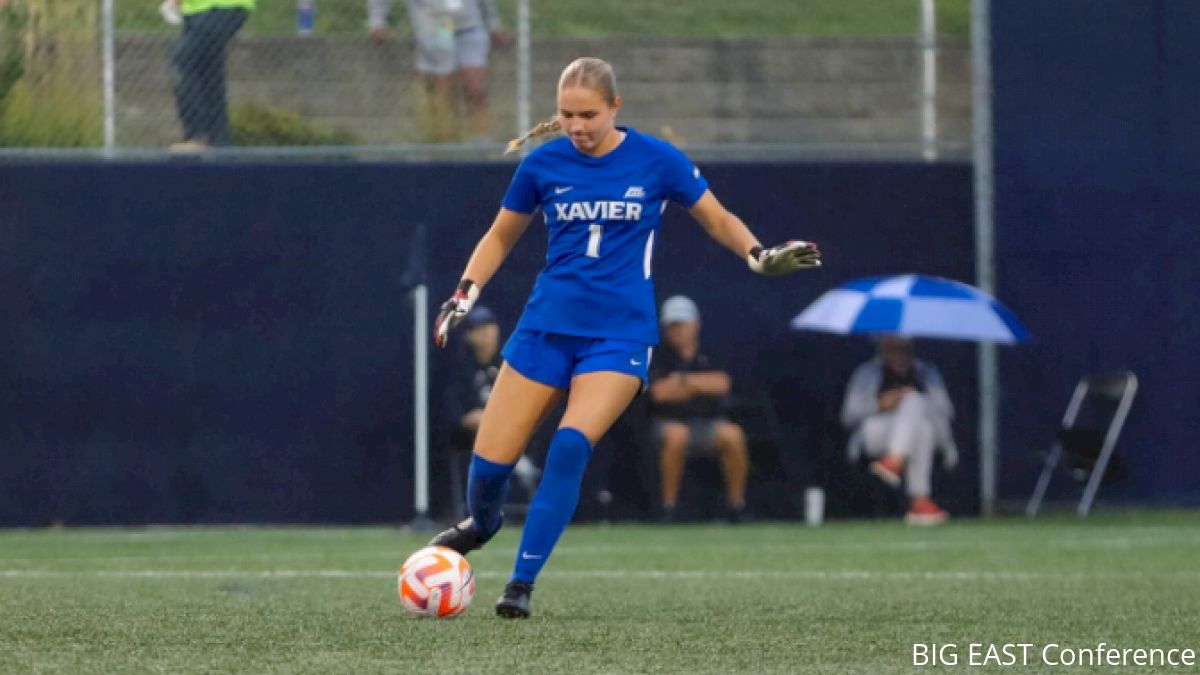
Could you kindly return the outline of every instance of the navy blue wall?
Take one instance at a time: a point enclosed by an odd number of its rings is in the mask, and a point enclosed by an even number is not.
[[[1019,310],[1037,340],[1003,356],[1002,493],[1027,495],[1034,481],[1031,442],[1045,439],[1062,414],[1074,380],[1090,371],[1131,368],[1143,385],[1120,451],[1128,460],[1130,479],[1101,494],[1162,502],[1200,503],[1200,457],[1195,436],[1200,427],[1200,300],[1200,227],[1200,40],[1200,4],[1191,0],[1106,1],[1086,0],[1007,0],[993,4],[997,252],[1000,296]]]
[[[215,165],[183,162],[159,164],[0,164],[0,524],[256,521],[394,521],[411,515],[411,325],[405,285],[426,273],[432,291],[431,310],[451,290],[472,247],[490,221],[512,170],[511,165]],[[770,392],[784,420],[778,457],[760,462],[760,509],[784,516],[805,482],[829,475],[819,464],[838,454],[812,417],[835,410],[848,370],[871,352],[864,341],[787,333],[786,323],[822,290],[859,275],[915,271],[971,279],[970,168],[962,165],[720,164],[703,167],[716,193],[769,243],[800,235],[822,242],[828,267],[782,280],[756,277],[734,256],[716,247],[680,209],[669,210],[655,260],[660,295],[691,293],[705,313],[707,343],[729,363],[741,392]],[[942,365],[961,404],[964,468],[943,492],[960,511],[974,508],[974,350],[961,344],[930,344],[926,351]],[[545,239],[536,223],[483,297],[511,327],[541,265]],[[648,483],[634,450],[615,442],[614,490],[630,501]]]
[[[0,524],[237,521],[390,521],[411,515],[411,330],[405,285],[427,277],[436,302],[452,287],[471,248],[490,220],[511,172],[510,165],[215,165],[183,162],[160,164],[0,164]],[[1200,190],[1200,2],[1175,1],[1008,0],[993,4],[999,295],[1030,326],[1034,342],[1002,353],[1001,495],[1027,495],[1036,472],[1035,455],[1050,437],[1076,377],[1096,369],[1133,368],[1144,385],[1122,445],[1132,476],[1104,494],[1158,502],[1200,502],[1197,390],[1200,385],[1200,264]],[[826,287],[863,275],[914,271],[972,279],[970,168],[962,165],[716,164],[704,167],[716,192],[768,242],[799,234],[822,242],[829,266],[784,280],[759,279],[702,235],[678,209],[669,212],[655,262],[660,296],[687,291],[705,311],[707,343],[729,363],[741,393],[767,392],[781,415],[777,458],[759,458],[760,508],[779,514],[808,480],[838,483],[837,442],[817,420],[834,412],[847,371],[870,352],[865,342],[786,332],[786,321]],[[930,342],[922,348],[944,368],[960,411],[964,467],[938,489],[956,513],[975,506],[974,358],[971,346]],[[484,297],[511,326],[541,264],[545,242],[534,227]],[[647,483],[629,447],[615,447],[614,483],[630,498]]]

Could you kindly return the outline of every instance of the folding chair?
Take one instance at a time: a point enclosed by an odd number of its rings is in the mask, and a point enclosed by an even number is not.
[[[1077,508],[1078,516],[1088,515],[1101,481],[1109,469],[1114,449],[1137,391],[1138,381],[1131,371],[1086,376],[1080,380],[1069,403],[1054,445],[1046,457],[1044,465],[1026,509],[1026,515],[1031,517],[1037,514],[1054,473],[1064,459],[1075,477],[1081,479],[1086,476],[1087,482]]]

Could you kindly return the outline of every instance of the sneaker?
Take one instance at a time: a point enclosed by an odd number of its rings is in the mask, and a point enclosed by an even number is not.
[[[869,470],[884,482],[893,487],[899,487],[902,481],[901,473],[903,469],[903,459],[900,455],[889,454],[876,461],[872,462],[869,466]]]
[[[927,497],[914,497],[911,502],[910,507],[905,517],[905,521],[910,525],[937,525],[945,522],[948,518],[948,513]]]
[[[471,551],[481,548],[491,537],[491,535],[485,536],[476,529],[473,518],[469,517],[459,523],[437,535],[429,542],[428,546],[441,546],[449,548],[464,556]]]
[[[508,618],[529,618],[531,611],[531,594],[533,590],[533,583],[510,581],[505,587],[503,594],[496,602],[496,614],[501,617]]]

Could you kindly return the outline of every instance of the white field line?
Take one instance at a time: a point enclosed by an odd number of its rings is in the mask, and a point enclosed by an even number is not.
[[[755,543],[754,548],[761,552],[789,552],[853,550],[908,551],[987,549],[1000,544],[1009,550],[1015,547],[1045,550],[1132,550],[1140,548],[1161,547],[1200,546],[1200,536],[1175,532],[1172,536],[1141,536],[1061,538],[1050,540],[1032,539],[1021,541],[990,542],[979,540],[828,541],[818,542],[798,541]],[[93,562],[205,561],[214,559],[248,561],[332,557],[328,550],[301,550],[292,549],[271,553],[225,553],[173,555],[147,551],[140,555],[89,555],[85,553],[67,556],[6,556],[0,553],[0,563]],[[723,542],[695,545],[640,544],[633,542],[599,545],[566,545],[555,547],[555,557],[578,555],[618,555],[625,553],[636,555],[724,549],[727,544]],[[403,554],[405,549],[398,547],[396,551],[380,550],[340,551],[335,554],[339,558],[373,559],[390,558]],[[484,551],[481,556],[488,556],[494,551]]]
[[[1016,572],[973,570],[922,571],[916,572],[856,570],[607,570],[567,570],[545,572],[544,577],[567,579],[694,579],[781,579],[823,581],[998,581],[1002,582],[1052,580],[1056,581],[1127,580],[1134,576],[1158,579],[1200,579],[1200,570],[1157,573],[1122,573],[1118,572],[1084,573]],[[254,571],[230,570],[86,570],[79,571],[23,569],[0,570],[0,579],[43,578],[188,579],[378,579],[394,577],[394,572],[375,570],[322,569],[300,570],[279,569]],[[478,571],[476,577],[488,579],[508,578],[508,572]]]
[[[96,527],[69,528],[59,531],[24,529],[0,529],[0,540],[9,535],[21,537],[68,537],[91,543],[128,541],[147,542],[193,542],[211,537],[222,539],[231,537],[252,542],[264,536],[271,542],[292,541],[295,536],[315,540],[389,537],[401,530],[372,527],[347,527],[259,526],[222,526],[149,526],[143,529],[127,529]],[[1074,527],[1068,532],[1054,535],[1059,539],[1086,541],[1124,539],[1133,531],[1137,540],[1184,539],[1199,541],[1190,525],[1127,524]],[[1015,534],[1025,538],[1038,539],[1046,531],[1023,523],[977,530],[1003,539]],[[808,528],[783,526],[751,526],[745,529],[764,535],[804,537]],[[891,540],[811,542],[823,545],[879,545],[914,543],[909,537],[902,534]],[[846,534],[853,533],[859,523],[831,523],[828,529]],[[635,530],[641,534],[654,533],[655,526],[637,525]],[[954,522],[960,532],[971,526],[964,520]],[[669,528],[686,532],[692,525]],[[698,534],[707,531],[702,524],[695,529]],[[601,531],[600,526],[590,526],[582,529]],[[901,524],[895,532],[907,532]]]

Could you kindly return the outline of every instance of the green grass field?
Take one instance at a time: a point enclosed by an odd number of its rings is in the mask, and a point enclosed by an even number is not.
[[[384,529],[249,528],[29,531],[0,532],[0,672],[343,673],[519,672],[524,673],[746,672],[857,673],[910,672],[913,642],[958,642],[965,666],[967,643],[1031,642],[1040,645],[1200,648],[1197,619],[1200,614],[1200,512],[1133,512],[1092,517],[957,523],[938,529],[909,529],[896,522],[836,523],[812,530],[799,525],[699,526],[579,526],[569,530],[537,587],[532,620],[506,622],[490,611],[510,569],[517,533],[514,527],[472,558],[480,583],[475,605],[463,618],[439,621],[408,617],[395,597],[394,568],[427,538]],[[1019,672],[1045,672],[1033,663]]]
[[[611,34],[690,36],[913,36],[919,31],[919,0],[741,0],[732,3],[725,0],[688,0],[684,2],[649,2],[632,4],[629,0],[531,0],[531,31],[538,36],[585,36]],[[317,0],[316,33],[364,32],[366,19],[365,0]],[[260,1],[246,28],[246,33],[290,33],[295,31],[295,2]],[[118,27],[127,30],[174,31],[158,17],[158,2],[118,2]],[[938,33],[965,37],[969,31],[969,0],[936,0]],[[392,19],[401,32],[409,31],[403,0],[393,0]],[[510,27],[514,25],[515,0],[496,0]]]

